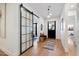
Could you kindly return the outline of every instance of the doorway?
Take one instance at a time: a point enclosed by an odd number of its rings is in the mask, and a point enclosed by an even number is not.
[[[37,37],[37,23],[33,23],[33,35],[34,41]]]
[[[56,37],[56,21],[48,21],[48,38],[52,38],[55,39]]]

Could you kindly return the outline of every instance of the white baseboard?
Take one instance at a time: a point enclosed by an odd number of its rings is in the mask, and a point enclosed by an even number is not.
[[[9,56],[19,56],[19,52],[15,52],[13,53],[8,50],[4,48],[0,48],[3,52]]]
[[[8,50],[4,48],[0,48],[3,52],[9,56],[12,54],[8,51]]]

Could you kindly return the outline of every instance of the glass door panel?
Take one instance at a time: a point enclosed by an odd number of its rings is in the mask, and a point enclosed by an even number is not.
[[[22,8],[21,9],[23,18],[24,17],[28,16],[27,15],[26,10]]]
[[[29,19],[30,15],[29,17],[29,12],[27,12],[27,19]]]
[[[26,23],[28,27],[29,25],[30,27],[30,20],[28,18]]]
[[[22,43],[26,42],[26,39],[27,37],[28,36],[24,35],[22,37]]]
[[[27,32],[26,31],[26,27],[22,27],[22,33],[24,36]]]
[[[27,41],[29,41],[29,34],[27,34]]]
[[[31,39],[28,40],[32,40],[32,34],[29,34],[29,38]]]
[[[32,22],[32,14],[30,14],[30,19]]]
[[[32,40],[30,40],[30,46],[32,46]]]
[[[30,21],[29,25],[32,26],[32,21]]]
[[[30,25],[29,29],[29,33],[33,34],[32,33],[32,29]]]
[[[27,49],[30,47],[29,42],[31,41],[27,41]]]
[[[23,43],[22,46],[22,52],[26,50],[26,43]]]
[[[27,33],[28,35],[30,33],[29,28],[29,26],[27,26],[27,31],[26,29]]]
[[[23,16],[22,19],[22,25],[26,25],[26,20]]]
[[[20,32],[20,53],[22,53],[26,50],[31,47],[33,43],[31,42],[33,42],[32,39],[32,29],[33,31],[32,26],[32,19],[33,21],[32,17],[33,18],[32,16],[33,14],[25,9],[25,8],[21,6],[21,11],[20,18],[21,16],[20,29],[21,29]]]

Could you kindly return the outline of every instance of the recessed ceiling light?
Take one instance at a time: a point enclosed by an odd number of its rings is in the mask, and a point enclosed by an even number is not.
[[[69,7],[74,8],[74,5],[73,4]]]
[[[48,15],[47,18],[50,18],[50,15]]]
[[[53,16],[51,15],[53,14],[49,13],[50,16]]]

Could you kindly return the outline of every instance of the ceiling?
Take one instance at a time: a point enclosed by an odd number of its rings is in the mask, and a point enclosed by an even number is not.
[[[51,6],[51,11],[52,9],[51,14],[52,12],[52,17],[59,17],[60,16],[64,6],[64,3],[28,3],[34,11],[32,12],[35,12],[40,16],[44,18],[46,18],[48,14],[48,6]]]

